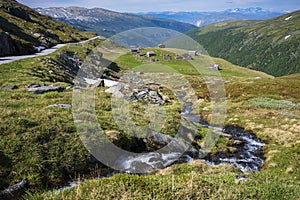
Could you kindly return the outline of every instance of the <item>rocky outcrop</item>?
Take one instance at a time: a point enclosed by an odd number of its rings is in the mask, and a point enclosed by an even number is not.
[[[17,200],[21,198],[24,194],[26,189],[27,189],[29,184],[27,179],[25,179],[20,182],[16,184],[11,186],[4,190],[0,192],[0,200]]]
[[[61,80],[65,82],[73,83],[73,81],[76,76],[79,69],[82,64],[82,62],[78,57],[75,52],[69,51],[64,51],[58,54],[57,54],[56,58],[51,58],[47,59],[44,61],[46,65],[48,65],[52,70],[48,72],[56,76],[56,79]]]
[[[8,13],[14,16],[27,21],[31,21],[31,19],[28,13],[23,9],[19,7],[17,7],[11,8],[13,7],[8,7],[7,9]]]
[[[89,79],[93,79],[95,80],[101,78],[102,72],[100,68],[102,61],[102,53],[97,54],[97,56],[91,55],[83,61],[79,57],[76,52],[65,50],[57,54],[55,58],[47,58],[43,60],[46,65],[52,69],[48,72],[58,81],[67,82],[71,84],[75,83],[76,85],[80,85],[85,86],[85,78]],[[85,54],[89,54],[88,50]]]
[[[24,54],[28,54],[36,52],[36,50],[32,44],[31,45],[27,43],[21,43],[20,41],[12,39],[12,38],[8,32],[0,31],[0,56],[19,55]],[[0,21],[1,23],[1,19]]]
[[[111,93],[116,97],[123,98],[130,101],[135,102],[141,101],[145,101],[148,103],[152,104],[156,104],[161,105],[165,103],[165,102],[162,97],[157,91],[148,88],[138,87],[140,88],[135,88],[134,86],[122,83],[118,83],[117,85],[113,86],[106,90],[106,92]]]

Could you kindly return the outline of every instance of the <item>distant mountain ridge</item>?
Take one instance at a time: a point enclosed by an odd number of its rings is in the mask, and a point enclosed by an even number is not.
[[[38,46],[50,47],[55,45],[61,43],[73,42],[83,40],[95,36],[93,33],[81,32],[70,26],[62,22],[54,20],[47,16],[42,15],[30,8],[21,4],[14,0],[0,0],[0,56],[16,55],[31,54],[37,52],[40,47]]]
[[[298,11],[286,14],[279,17],[261,21],[230,21],[222,22],[191,30],[187,34],[197,41],[213,56],[220,57],[238,65],[270,74],[274,76],[282,76],[295,73],[300,73],[300,10]]]
[[[47,15],[53,18],[67,23],[78,28],[78,29],[83,30],[91,31],[103,36],[109,37],[121,32],[132,29],[144,27],[158,27],[170,29],[175,30],[181,32],[185,32],[195,27],[196,26],[186,23],[184,23],[168,19],[159,19],[154,17],[146,16],[142,16],[133,14],[125,13],[121,13],[100,8],[94,8],[90,9],[78,7],[69,7],[65,8],[61,7],[52,7],[50,8],[35,8],[39,13]]]
[[[256,8],[250,7],[252,8],[239,8],[229,9],[224,11],[206,12],[173,12],[169,11],[161,12],[142,12],[137,14],[156,17],[161,18],[174,20],[193,24],[199,27],[218,22],[229,20],[261,20],[276,17],[286,13],[287,12],[276,12],[265,10],[261,8],[257,7]]]

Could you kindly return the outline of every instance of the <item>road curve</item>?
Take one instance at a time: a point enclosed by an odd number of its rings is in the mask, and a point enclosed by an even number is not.
[[[8,63],[19,60],[28,58],[32,58],[46,55],[50,54],[63,47],[69,44],[75,44],[73,43],[67,43],[65,44],[59,44],[50,48],[44,50],[40,52],[28,55],[13,56],[1,57],[0,58],[0,65],[3,64]],[[79,42],[79,43],[83,43],[102,37],[100,36],[95,36],[97,37],[90,38],[90,39]]]

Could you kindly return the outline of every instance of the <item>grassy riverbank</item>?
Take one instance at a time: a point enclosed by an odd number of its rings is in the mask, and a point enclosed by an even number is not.
[[[252,131],[261,139],[267,143],[264,150],[266,160],[260,172],[245,175],[229,165],[211,166],[201,161],[194,161],[187,164],[175,165],[165,169],[156,171],[147,176],[127,175],[118,175],[108,178],[86,181],[73,189],[60,192],[49,192],[48,189],[64,184],[70,180],[82,179],[101,173],[103,169],[99,163],[89,163],[89,154],[81,142],[74,126],[71,110],[48,106],[59,103],[72,104],[72,92],[59,93],[55,92],[37,95],[25,91],[25,85],[35,82],[42,84],[53,84],[67,87],[72,84],[68,76],[57,70],[57,74],[50,74],[48,70],[53,70],[53,66],[48,63],[49,59],[57,60],[57,53],[68,51],[77,51],[76,55],[82,59],[98,43],[91,43],[83,48],[76,45],[64,48],[48,56],[18,61],[0,66],[0,87],[11,85],[17,85],[19,89],[11,91],[0,90],[1,96],[0,103],[2,111],[0,125],[0,183],[3,188],[25,177],[29,179],[31,188],[25,199],[206,199],[300,199],[300,172],[299,168],[300,152],[300,111],[299,107],[300,91],[300,74],[276,78],[270,76],[263,73],[241,68],[221,59],[212,57],[212,61],[220,65],[220,74],[224,81],[227,100],[227,112],[225,124],[236,125]],[[129,145],[132,141],[130,137],[120,130],[116,124],[110,121],[112,117],[111,111],[110,94],[104,93],[105,88],[97,88],[96,107],[99,122],[106,132],[113,133],[116,140],[121,146]],[[202,76],[197,75],[192,68],[187,70],[186,66],[191,67],[187,61],[180,61],[181,65],[169,63],[172,68],[179,71],[183,69],[185,78],[190,82],[198,99],[194,103],[198,106],[202,116],[206,121],[211,122],[209,92]],[[175,119],[180,115],[180,108],[176,99],[168,89],[163,92],[170,98],[170,102],[164,106],[169,112],[167,122],[163,129],[165,134],[172,134],[178,124]],[[130,54],[126,54],[114,61],[119,68],[119,76],[123,73],[122,66],[127,63],[127,68],[131,68],[142,63]],[[215,151],[227,151],[227,140],[221,137]],[[135,113],[137,123],[143,123],[146,117]],[[241,179],[235,178],[237,173],[250,179],[244,183]],[[155,63],[168,65],[167,60]],[[206,59],[200,55],[193,60]],[[206,72],[212,73],[207,68]]]

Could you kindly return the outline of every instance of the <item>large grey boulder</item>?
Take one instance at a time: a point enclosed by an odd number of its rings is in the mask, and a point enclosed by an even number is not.
[[[159,148],[164,148],[166,152],[176,152],[181,153],[184,155],[188,155],[193,158],[198,158],[199,154],[199,151],[191,146],[189,143],[191,141],[185,141],[184,137],[180,139],[163,134],[153,131],[149,133],[148,132],[148,137],[145,138],[144,141],[147,144],[151,144]]]
[[[33,94],[41,94],[49,92],[62,92],[66,89],[64,88],[65,87],[52,85],[48,86],[40,86],[36,84],[32,84],[25,89],[29,92],[35,93]]]
[[[3,90],[14,90],[18,89],[18,87],[14,85],[10,86],[6,86],[1,89]]]
[[[71,107],[71,105],[69,104],[53,104],[48,106],[49,107],[57,107],[66,109],[70,109]]]
[[[25,179],[20,182],[16,184],[11,186],[4,190],[0,192],[0,200],[16,200],[20,199],[25,192],[25,191],[28,187],[29,183],[27,179]]]

